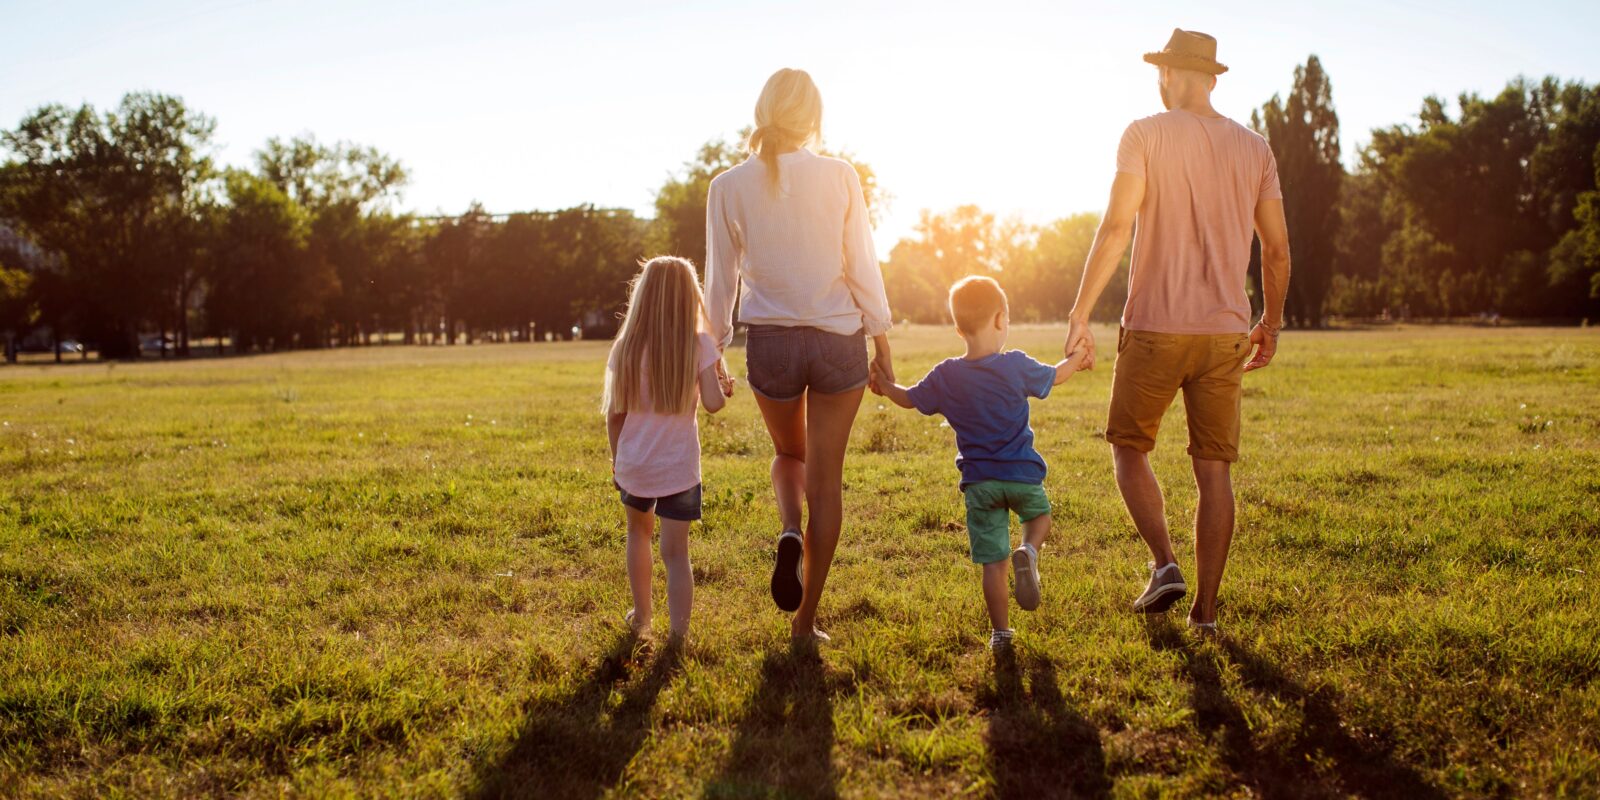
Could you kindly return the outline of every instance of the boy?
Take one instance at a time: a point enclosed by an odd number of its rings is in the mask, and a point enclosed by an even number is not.
[[[1018,350],[1002,351],[1010,328],[1007,297],[994,279],[972,275],[954,284],[949,293],[949,311],[967,348],[964,357],[945,359],[910,389],[886,381],[873,364],[872,390],[903,408],[913,408],[927,415],[942,413],[956,434],[961,487],[965,500],[972,561],[983,565],[982,586],[992,628],[990,648],[1009,648],[1014,632],[1009,626],[1005,562],[1008,552],[1014,569],[1016,600],[1022,609],[1032,611],[1041,603],[1037,551],[1050,533],[1050,506],[1042,487],[1047,464],[1035,449],[1029,421],[1028,397],[1046,398],[1054,386],[1066,381],[1082,362],[1083,352],[1075,351],[1052,368]],[[1021,518],[1025,541],[1014,551],[1010,551],[1009,524],[1011,511]]]

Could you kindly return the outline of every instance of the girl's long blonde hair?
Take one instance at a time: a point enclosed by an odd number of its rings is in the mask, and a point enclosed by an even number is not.
[[[611,365],[606,374],[602,408],[607,414],[647,410],[665,414],[691,413],[697,400],[696,341],[704,315],[704,300],[694,267],[687,259],[661,255],[645,262],[631,284],[629,305],[613,346]],[[648,369],[649,397],[645,399],[640,387]]]
[[[802,70],[783,68],[774,73],[765,84],[755,108],[755,128],[750,135],[747,145],[748,152],[759,156],[767,166],[771,189],[776,194],[779,190],[779,150],[789,147],[801,147],[820,140],[823,107],[820,93],[808,73]]]

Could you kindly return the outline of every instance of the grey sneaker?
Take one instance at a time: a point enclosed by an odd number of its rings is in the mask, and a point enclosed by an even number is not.
[[[1031,546],[1024,544],[1014,551],[1011,558],[1014,571],[1014,591],[1018,605],[1021,609],[1029,611],[1036,610],[1040,604],[1041,590],[1038,569],[1038,554]]]
[[[1147,565],[1152,571],[1150,580],[1145,590],[1133,604],[1134,611],[1142,613],[1163,613],[1186,594],[1186,586],[1176,562],[1157,569],[1152,562]]]
[[[989,646],[990,650],[1000,650],[1012,648],[1015,633],[1013,629],[996,629],[992,631]]]

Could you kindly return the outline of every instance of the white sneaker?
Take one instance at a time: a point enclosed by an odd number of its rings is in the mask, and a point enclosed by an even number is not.
[[[1038,571],[1038,554],[1032,545],[1024,543],[1013,552],[1011,559],[1014,571],[1014,593],[1019,606],[1022,610],[1033,611],[1039,607],[1041,599],[1041,589]]]
[[[1014,629],[996,629],[992,631],[988,647],[992,650],[1008,649],[1012,647],[1015,634]]]

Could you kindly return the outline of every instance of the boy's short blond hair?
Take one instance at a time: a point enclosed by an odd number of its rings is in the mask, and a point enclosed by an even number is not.
[[[951,316],[958,330],[969,335],[974,335],[997,314],[1005,311],[1008,307],[1007,297],[996,280],[982,276],[969,276],[954,283],[949,291],[949,305]]]

